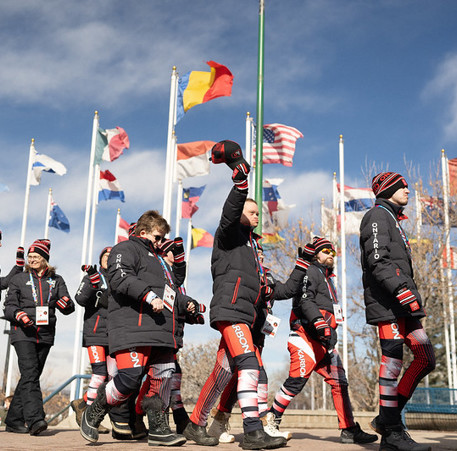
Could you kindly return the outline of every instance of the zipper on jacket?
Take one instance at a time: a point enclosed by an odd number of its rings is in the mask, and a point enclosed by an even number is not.
[[[238,277],[235,287],[235,288],[232,299],[231,303],[233,304],[236,303],[237,297],[238,292],[240,283],[241,281],[241,277]]]
[[[97,328],[100,316],[101,315],[97,315],[97,317],[93,331],[95,333]]]
[[[140,311],[139,315],[138,326],[141,326],[142,320],[142,312],[143,308],[144,300],[142,300],[140,306]]]

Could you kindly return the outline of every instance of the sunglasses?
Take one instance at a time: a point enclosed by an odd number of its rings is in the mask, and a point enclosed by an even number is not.
[[[160,235],[153,235],[154,239],[154,241],[159,242],[161,242],[162,241],[164,237]]]
[[[336,256],[336,252],[335,251],[331,249],[325,248],[326,249],[322,249],[321,252],[323,252],[325,254],[330,255],[334,257]]]

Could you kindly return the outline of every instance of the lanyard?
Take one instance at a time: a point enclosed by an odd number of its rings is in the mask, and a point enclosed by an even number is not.
[[[382,205],[378,205],[378,207],[382,208],[388,212],[392,217],[396,223],[398,229],[406,248],[411,252],[411,250],[408,238],[406,234],[402,228],[397,218],[394,216],[392,212],[383,206]]]
[[[101,287],[99,288],[103,289],[103,288],[107,289],[108,287],[108,285],[104,276],[101,272],[99,273],[102,281]]]
[[[261,282],[264,282],[265,278],[265,272],[263,267],[261,263],[260,262],[258,255],[258,248],[257,243],[255,239],[252,239],[252,235],[250,233],[250,240],[252,249],[254,250],[255,258],[256,265],[260,274]]]
[[[323,275],[327,285],[329,292],[331,298],[335,304],[338,304],[338,301],[336,289],[331,278],[335,276],[334,274],[333,274],[328,277],[327,278],[321,268],[318,268]]]
[[[29,273],[29,276],[32,290],[32,294],[35,305],[38,305],[38,297],[33,278],[31,273]],[[50,277],[48,280],[49,288],[49,290],[47,302],[48,306],[51,297],[52,291],[52,280]]]
[[[165,278],[167,279],[170,284],[170,287],[174,287],[174,284],[172,276],[168,268],[166,263],[162,257],[160,255],[156,254],[157,257],[162,267],[164,274]]]

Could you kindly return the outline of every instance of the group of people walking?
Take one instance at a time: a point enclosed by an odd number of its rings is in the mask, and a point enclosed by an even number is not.
[[[221,336],[213,370],[206,381],[189,417],[180,395],[181,374],[178,359],[186,324],[203,324],[204,305],[187,295],[182,285],[187,274],[182,238],[166,239],[171,227],[155,209],[145,212],[131,228],[129,239],[100,252],[99,269],[94,265],[82,267],[85,274],[75,297],[76,302],[85,308],[83,344],[88,349],[92,375],[84,398],[72,401],[83,438],[97,443],[103,418],[110,415],[113,438],[135,441],[146,436],[150,446],[180,446],[188,440],[206,447],[235,441],[227,428],[230,412],[238,399],[243,421],[243,434],[240,445],[243,449],[273,449],[285,446],[291,434],[278,428],[289,404],[303,389],[314,370],[330,385],[343,443],[370,443],[378,440],[378,435],[365,433],[354,419],[343,365],[336,349],[338,325],[344,321],[333,279],[335,246],[325,238],[317,236],[297,250],[296,262],[287,281],[279,282],[265,265],[261,237],[254,232],[259,220],[258,204],[248,197],[248,176],[250,169],[238,144],[228,140],[217,143],[212,150],[212,163],[225,163],[231,168],[233,185],[223,206],[220,222],[215,235],[211,264],[213,291],[209,314],[210,324]],[[435,368],[434,350],[420,322],[425,313],[414,279],[410,244],[401,223],[409,192],[406,180],[398,173],[384,172],[374,177],[372,187],[376,197],[376,204],[365,216],[361,224],[360,243],[367,322],[378,327],[382,356],[379,378],[380,408],[370,425],[381,437],[380,450],[429,450],[428,446],[418,444],[410,437],[401,421],[401,412],[420,380]],[[50,242],[38,239],[28,250],[28,265],[9,278],[4,317],[12,323],[12,342],[18,355],[21,377],[5,422],[9,432],[37,434],[46,429],[39,378],[55,335],[56,309],[67,315],[75,309],[64,283],[49,264]],[[268,407],[268,379],[261,357],[266,335],[275,333],[274,301],[292,298],[288,347],[290,355],[289,375],[277,392],[272,405]],[[398,383],[403,361],[403,343],[412,350],[414,358]],[[171,430],[168,418],[170,408],[177,430]],[[207,425],[212,408],[214,419],[209,429]],[[142,420],[147,415],[148,429]]]

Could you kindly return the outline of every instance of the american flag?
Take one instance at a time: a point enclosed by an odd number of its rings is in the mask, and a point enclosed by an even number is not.
[[[303,135],[297,128],[275,123],[264,125],[263,138],[263,164],[282,164],[285,166],[292,166],[296,140],[303,137]],[[253,157],[255,162],[255,148],[253,148]]]

